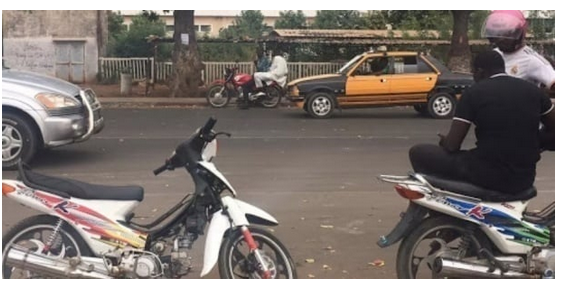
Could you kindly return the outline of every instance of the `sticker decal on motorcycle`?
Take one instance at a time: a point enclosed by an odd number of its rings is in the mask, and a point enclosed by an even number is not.
[[[74,209],[79,208],[79,206],[75,204],[71,203],[67,201],[63,201],[53,207],[54,210],[61,212],[65,214],[70,214],[70,212],[66,209]]]
[[[516,208],[512,205],[508,203],[504,202],[502,202],[501,205],[511,210],[515,209]]]
[[[479,205],[470,209],[466,214],[468,216],[472,216],[480,220],[484,220],[485,218],[485,216],[484,215],[489,213],[492,212],[492,209],[487,207],[483,207]]]
[[[449,197],[445,199],[449,206],[454,208],[460,212],[465,214],[467,216],[479,220],[485,220],[485,215],[493,212],[494,210],[491,208],[483,206],[479,204],[468,203],[455,199]]]
[[[84,230],[100,239],[92,238],[116,247],[118,243],[122,243],[118,246],[122,247],[129,245],[135,248],[144,248],[146,241],[146,235],[142,233],[123,227],[101,214],[89,208],[72,202],[53,195],[36,191],[34,196],[40,199],[48,207],[55,211],[64,218],[73,223],[81,225]]]
[[[18,185],[17,184],[18,190],[15,192],[19,195],[22,195],[33,199],[34,200],[38,201],[45,205],[47,205],[47,201],[41,197],[40,197],[36,194],[35,190],[24,186]]]

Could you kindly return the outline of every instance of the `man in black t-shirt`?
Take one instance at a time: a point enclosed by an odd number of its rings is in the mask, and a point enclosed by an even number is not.
[[[532,186],[536,175],[536,164],[539,159],[543,143],[549,142],[554,146],[549,150],[554,150],[555,128],[555,111],[554,106],[545,92],[527,81],[505,75],[505,64],[500,54],[494,51],[486,51],[476,57],[474,63],[474,78],[477,83],[465,91],[460,99],[448,135],[440,135],[440,146],[423,144],[412,147],[409,152],[411,163],[416,172],[454,180],[466,181],[481,187],[506,193],[515,194]],[[476,148],[469,150],[460,150],[463,141],[472,123],[475,127]],[[539,126],[540,122],[546,126],[540,138]]]

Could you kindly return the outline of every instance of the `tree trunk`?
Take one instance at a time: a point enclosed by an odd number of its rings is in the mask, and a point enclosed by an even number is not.
[[[174,35],[174,46],[172,62],[173,62],[172,73],[170,84],[171,92],[171,97],[198,97],[199,93],[198,89],[202,81],[201,76],[201,71],[205,68],[200,59],[198,51],[198,47],[195,36],[194,23],[194,10],[174,10],[174,17],[175,24]]]
[[[464,72],[470,72],[471,60],[471,53],[468,36],[468,29],[469,17],[473,10],[452,10],[454,24],[451,45],[449,55],[448,67],[453,71]]]

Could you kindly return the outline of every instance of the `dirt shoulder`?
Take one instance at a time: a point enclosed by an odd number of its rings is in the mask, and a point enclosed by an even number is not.
[[[121,89],[120,84],[100,84],[93,83],[89,84],[85,84],[79,85],[83,87],[88,87],[94,90],[97,96],[101,98],[136,98],[140,97],[159,98],[169,98],[171,94],[170,88],[166,85],[160,84],[156,84],[153,86],[146,87],[145,83],[133,84],[131,92],[129,95],[121,95]],[[201,97],[205,92],[207,88],[201,87],[198,92],[188,98]]]

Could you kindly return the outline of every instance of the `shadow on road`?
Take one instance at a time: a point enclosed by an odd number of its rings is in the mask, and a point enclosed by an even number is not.
[[[41,151],[36,155],[34,160],[29,166],[34,169],[51,168],[59,168],[68,166],[75,163],[86,163],[98,160],[101,156],[99,152],[88,149],[70,149],[65,147],[61,147],[63,148],[49,149]]]
[[[366,108],[358,109],[336,110],[330,119],[324,119],[328,121],[336,121],[346,119],[388,119],[392,120],[399,119],[424,119],[428,121],[437,120],[426,116],[423,116],[416,112],[411,108],[406,108],[399,107],[395,108]],[[301,109],[296,109],[293,108],[289,109],[285,109],[281,110],[281,116],[287,118],[309,119],[313,119],[310,115]],[[319,121],[319,118],[314,120]],[[449,120],[448,118],[443,120]],[[379,112],[383,111],[383,113]]]

